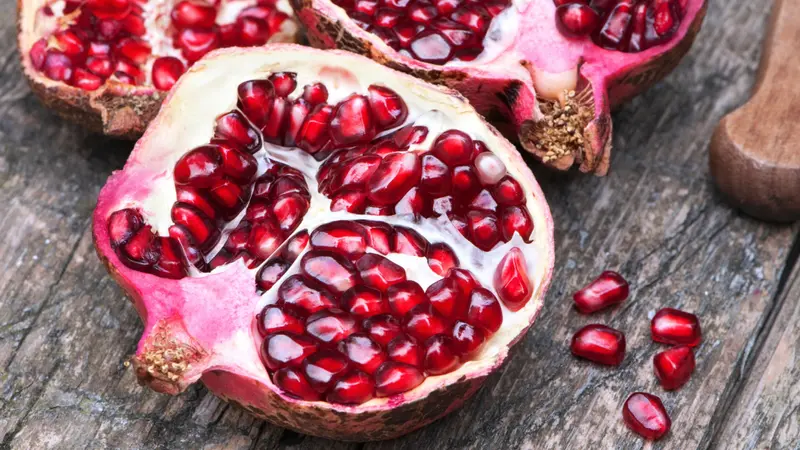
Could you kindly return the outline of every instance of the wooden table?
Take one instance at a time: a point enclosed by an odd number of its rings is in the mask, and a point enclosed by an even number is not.
[[[390,442],[362,444],[338,443],[301,435],[255,419],[197,386],[174,398],[139,387],[124,361],[133,354],[142,326],[134,310],[94,255],[89,223],[97,193],[111,171],[121,168],[132,145],[89,134],[47,111],[32,94],[21,74],[15,40],[14,1],[2,0],[7,12],[0,17],[0,278],[0,448],[91,447],[419,449],[423,448],[526,449],[642,448],[649,445],[624,428],[620,408],[628,393],[641,389],[661,396],[673,418],[673,432],[653,448],[800,449],[800,280],[798,227],[761,224],[728,208],[714,191],[708,175],[706,147],[713,127],[723,114],[745,101],[753,83],[767,14],[766,1],[712,0],[705,25],[692,51],[670,77],[616,113],[612,172],[605,178],[537,171],[550,203],[556,224],[557,270],[542,314],[507,365],[461,410],[419,431]],[[696,351],[698,367],[690,383],[677,392],[663,393],[653,377],[651,358],[662,347],[649,340],[649,315],[664,305],[695,312],[702,319],[704,342]],[[574,359],[567,349],[572,332],[590,322],[607,323],[626,332],[629,351],[620,369],[603,368]],[[621,271],[632,284],[632,296],[623,307],[588,318],[573,311],[570,294],[607,267]]]

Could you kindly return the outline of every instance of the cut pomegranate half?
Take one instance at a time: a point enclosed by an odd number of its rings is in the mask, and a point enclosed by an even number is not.
[[[94,216],[94,235],[98,253],[112,274],[129,293],[145,321],[145,332],[133,361],[140,381],[161,392],[176,393],[200,379],[214,392],[279,425],[333,439],[366,440],[390,438],[420,427],[460,405],[508,355],[509,347],[520,339],[539,311],[553,268],[552,222],[543,195],[515,148],[482,119],[461,96],[347,52],[328,52],[291,45],[276,45],[258,49],[218,50],[180,79],[121,172],[114,173],[102,190]],[[511,208],[523,212],[531,226],[503,234],[491,226]],[[471,173],[477,185],[468,191],[426,182],[458,173]],[[425,206],[447,196],[452,209],[439,213]],[[337,200],[347,192],[362,206],[346,208]],[[423,175],[432,155],[442,162],[428,178]]]
[[[364,54],[384,64],[460,91],[486,116],[501,123],[508,132],[518,137],[524,147],[550,166],[564,170],[578,164],[581,171],[604,175],[608,170],[612,128],[610,110],[655,83],[673,69],[688,50],[701,25],[706,9],[706,0],[497,0],[487,1],[411,0],[378,2],[363,0],[292,0],[299,18],[308,27],[310,42],[319,47],[344,49]]]
[[[93,130],[120,137],[135,138],[141,135],[147,124],[156,115],[165,93],[190,66],[208,52],[217,48],[257,46],[272,42],[297,42],[299,28],[288,0],[27,0],[19,2],[18,15],[19,32],[18,39],[19,51],[25,74],[33,90],[43,102],[61,115]]]

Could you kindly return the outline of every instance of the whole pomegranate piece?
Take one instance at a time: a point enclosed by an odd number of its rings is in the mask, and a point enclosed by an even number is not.
[[[72,1],[39,0],[19,2],[18,15],[19,31],[19,52],[25,74],[34,91],[48,107],[54,108],[61,115],[93,130],[120,137],[137,138],[156,114],[166,93],[191,65],[207,53],[217,48],[259,46],[272,42],[296,42],[299,36],[299,27],[288,0],[179,0],[102,0]]]
[[[391,66],[460,91],[488,117],[499,117],[504,125],[510,124],[523,147],[550,166],[565,170],[576,164],[582,171],[603,175],[609,167],[612,128],[610,110],[656,82],[672,70],[689,48],[701,25],[706,9],[706,0],[542,0],[445,1],[411,0],[380,2],[341,0],[293,1],[299,18],[306,26],[314,45],[329,48],[338,47],[362,53]]]
[[[509,348],[533,322],[540,310],[553,268],[553,228],[543,194],[513,145],[502,137],[458,94],[390,69],[356,54],[283,44],[254,49],[223,49],[212,53],[177,81],[167,101],[134,149],[124,170],[113,174],[99,196],[92,229],[99,256],[132,299],[145,321],[144,333],[133,362],[138,380],[160,392],[176,394],[199,379],[213,392],[278,425],[329,438],[363,441],[396,437],[431,422],[462,404],[505,359]],[[502,217],[524,217],[527,223],[501,234]],[[188,22],[208,20],[204,9],[180,19]],[[460,173],[476,183],[468,190],[457,183]]]

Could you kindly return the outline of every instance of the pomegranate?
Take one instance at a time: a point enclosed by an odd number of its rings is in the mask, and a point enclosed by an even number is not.
[[[461,405],[504,360],[539,312],[553,268],[553,225],[542,193],[515,148],[483,120],[461,96],[347,52],[318,50],[292,45],[275,45],[254,49],[224,49],[213,52],[178,81],[121,172],[114,173],[99,195],[93,230],[99,256],[130,295],[146,326],[133,363],[140,381],[161,392],[176,394],[199,379],[213,392],[278,425],[329,438],[363,440],[391,438],[423,426]],[[503,218],[511,215],[515,225],[503,232]]]
[[[629,296],[629,286],[626,280],[618,273],[611,271],[604,271],[599,277],[573,295],[576,309],[583,314],[590,314],[622,302]]]
[[[625,338],[623,333],[617,330],[601,324],[591,324],[582,328],[573,336],[570,349],[573,354],[577,356],[599,364],[615,366],[621,364],[624,358],[626,346]]]
[[[291,0],[299,18],[306,26],[312,45],[327,48],[340,48],[367,55],[382,63],[432,82],[446,85],[463,93],[482,114],[494,121],[510,135],[518,136],[523,146],[550,166],[564,170],[575,164],[583,171],[603,175],[608,171],[612,126],[609,110],[653,84],[673,69],[688,50],[701,25],[706,9],[706,0],[380,0]]]
[[[702,334],[698,318],[693,314],[673,308],[663,308],[654,315],[651,321],[651,333],[652,339],[656,342],[664,343],[672,345],[686,345],[690,347],[695,347],[700,344],[702,338]]]
[[[626,424],[631,430],[647,439],[654,440],[658,440],[670,431],[671,424],[671,420],[660,398],[651,394],[640,392],[635,392],[628,397],[623,406],[623,419]]]
[[[667,390],[674,390],[679,388],[688,381],[695,368],[695,359],[693,351],[689,346],[677,346],[656,354],[653,359],[655,374],[663,388]]]
[[[33,90],[46,105],[65,117],[97,131],[116,136],[130,138],[138,137],[157,112],[166,91],[170,89],[180,75],[207,52],[220,47],[264,45],[269,42],[295,42],[300,31],[288,0],[20,0],[18,4],[19,50],[25,74]]]

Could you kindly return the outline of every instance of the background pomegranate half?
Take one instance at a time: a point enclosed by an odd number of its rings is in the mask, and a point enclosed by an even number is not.
[[[269,42],[296,42],[299,29],[287,0],[91,0],[19,0],[17,4],[18,14],[18,46],[24,72],[33,90],[47,106],[65,117],[91,129],[108,135],[131,138],[140,136],[148,123],[156,114],[166,91],[189,66],[209,51],[220,47],[264,45]]]
[[[604,175],[608,170],[612,128],[610,109],[653,84],[673,69],[688,50],[701,25],[707,6],[703,0],[306,0],[292,0],[298,17],[307,26],[310,42],[319,47],[344,49],[363,54],[391,67],[458,90],[468,98],[475,108],[510,136],[518,136],[524,148],[552,167],[564,170],[577,163],[582,171]]]
[[[264,48],[217,50],[195,64],[177,84],[133,151],[124,169],[112,175],[99,195],[92,231],[99,256],[132,299],[146,325],[133,362],[140,381],[158,391],[175,394],[199,379],[217,395],[281,426],[311,434],[346,440],[385,439],[407,433],[459,407],[503,361],[537,316],[553,270],[553,229],[549,210],[539,186],[513,146],[488,125],[460,95],[397,72],[355,54],[289,45],[272,45]]]

